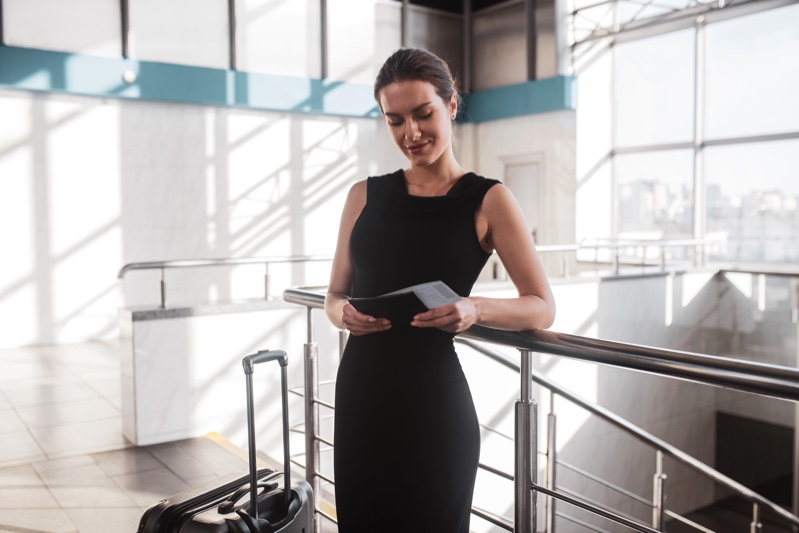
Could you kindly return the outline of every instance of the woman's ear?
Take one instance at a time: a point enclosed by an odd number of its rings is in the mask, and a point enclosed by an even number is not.
[[[457,93],[453,92],[453,93],[451,97],[449,108],[450,108],[450,118],[454,121],[457,114],[458,107],[457,98]]]

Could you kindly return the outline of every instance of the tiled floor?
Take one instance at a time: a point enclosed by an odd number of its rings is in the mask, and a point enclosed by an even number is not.
[[[0,532],[75,532],[134,533],[143,510],[162,498],[233,472],[246,470],[246,454],[214,436],[143,447],[133,447],[121,436],[119,350],[115,343],[89,343],[77,345],[34,347],[0,351]]]

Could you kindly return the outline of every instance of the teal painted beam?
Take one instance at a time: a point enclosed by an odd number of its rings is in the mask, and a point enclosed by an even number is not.
[[[371,85],[327,80],[235,71],[119,58],[112,58],[0,45],[0,87],[43,92],[56,92],[89,96],[176,102],[222,106],[230,106],[284,112],[360,117],[379,117],[379,112],[374,102]],[[574,108],[574,78],[561,76],[481,91],[465,96],[464,113],[459,113],[459,121],[475,123]],[[126,72],[133,77],[125,81]]]
[[[90,96],[124,98],[241,107],[276,111],[363,117],[378,117],[379,113],[373,98],[371,85],[245,72],[118,58],[110,58],[7,46],[0,46],[0,87],[49,92],[58,92]],[[123,77],[127,71],[135,77],[128,83]]]
[[[479,91],[466,96],[464,104],[465,110],[461,117],[462,122],[469,123],[477,123],[555,111],[576,109],[575,86],[576,81],[574,77],[568,76],[557,76],[548,78]]]

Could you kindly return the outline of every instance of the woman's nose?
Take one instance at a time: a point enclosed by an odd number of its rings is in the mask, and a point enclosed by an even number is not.
[[[407,140],[412,141],[416,140],[420,137],[420,133],[417,122],[413,120],[408,120],[406,123],[406,127],[405,136]]]

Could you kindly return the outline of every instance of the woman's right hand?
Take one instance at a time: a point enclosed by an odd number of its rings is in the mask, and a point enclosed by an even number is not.
[[[347,330],[353,335],[357,336],[384,331],[391,329],[391,324],[389,320],[384,318],[378,318],[359,312],[348,302],[343,304],[342,318],[342,322]]]

